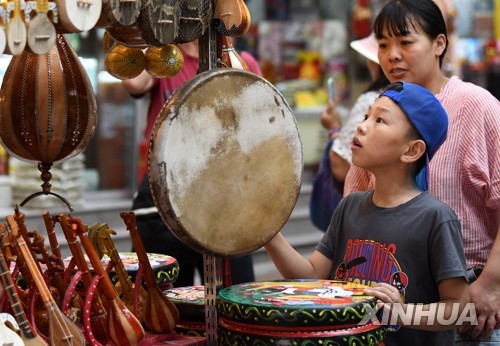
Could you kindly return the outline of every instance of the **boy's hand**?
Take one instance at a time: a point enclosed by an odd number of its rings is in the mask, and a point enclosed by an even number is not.
[[[388,284],[384,283],[379,283],[374,286],[366,289],[364,291],[365,294],[373,296],[385,304],[398,303],[402,304],[401,296],[398,290],[394,287]]]

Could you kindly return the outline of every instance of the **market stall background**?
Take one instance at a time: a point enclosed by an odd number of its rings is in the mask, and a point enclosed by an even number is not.
[[[318,164],[326,138],[319,122],[319,115],[327,100],[325,80],[329,75],[336,77],[338,101],[347,109],[352,101],[368,82],[367,74],[362,61],[348,49],[348,41],[367,33],[362,18],[358,18],[359,7],[368,7],[372,18],[384,1],[310,0],[279,1],[249,0],[247,4],[252,14],[252,26],[247,34],[236,42],[237,48],[249,51],[259,60],[265,77],[281,91],[294,110],[303,143],[304,157],[304,178],[299,200],[284,230],[293,245],[307,254],[322,235],[309,221],[308,208],[311,181]],[[56,172],[60,173],[61,183],[54,179],[54,188],[73,195],[76,213],[87,221],[105,222],[118,231],[117,244],[122,251],[130,250],[130,242],[118,217],[118,212],[130,209],[132,195],[137,185],[138,143],[141,137],[148,100],[136,101],[129,97],[118,80],[107,73],[103,65],[104,53],[102,46],[104,29],[92,29],[83,33],[67,35],[68,40],[80,57],[89,76],[97,99],[99,122],[95,137],[75,163],[62,163]],[[448,66],[449,72],[457,74],[488,89],[498,97],[499,49],[499,0],[443,0],[454,27],[452,54]],[[39,189],[37,178],[39,173],[36,167],[25,167],[14,159],[9,163],[5,154],[0,152],[0,172],[9,177],[4,184],[7,190],[4,196],[8,196],[11,185],[11,201],[2,200],[2,215],[8,214],[15,203],[31,189]],[[28,207],[26,214],[31,226],[36,229],[41,207],[55,210],[63,206],[50,196]],[[255,256],[257,279],[278,277],[264,252],[258,250]],[[12,56],[4,54],[1,58],[0,69],[2,75]]]

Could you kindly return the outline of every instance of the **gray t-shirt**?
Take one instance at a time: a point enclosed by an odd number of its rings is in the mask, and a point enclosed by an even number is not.
[[[372,201],[373,191],[352,193],[343,199],[336,209],[329,227],[316,249],[334,262],[331,279],[352,281],[371,286],[381,281],[397,287],[405,303],[430,303],[439,301],[438,283],[441,279],[466,276],[466,268],[460,224],[454,212],[449,207],[426,192],[424,192],[407,202],[394,208],[381,208],[374,205]],[[453,345],[454,330],[443,332],[427,332],[403,327],[396,331],[387,333],[386,345]]]

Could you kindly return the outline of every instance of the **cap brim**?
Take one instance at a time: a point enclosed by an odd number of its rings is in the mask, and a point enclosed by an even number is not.
[[[350,42],[350,47],[366,58],[378,64],[379,64],[377,53],[378,49],[377,42],[372,35],[368,36],[368,37]]]

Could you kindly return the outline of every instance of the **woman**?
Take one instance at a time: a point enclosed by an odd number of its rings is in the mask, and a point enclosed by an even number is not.
[[[500,158],[500,102],[486,90],[473,84],[464,82],[455,76],[448,78],[441,71],[442,62],[447,50],[448,42],[446,25],[439,7],[431,0],[391,0],[381,11],[374,22],[374,31],[379,45],[378,56],[381,67],[390,82],[402,81],[416,83],[426,88],[436,95],[447,112],[449,119],[448,139],[438,151],[430,164],[429,192],[450,206],[456,213],[461,222],[468,272],[470,276],[470,293],[478,318],[478,324],[472,327],[462,326],[456,340],[458,344],[479,344],[478,339],[489,338],[489,342],[500,342],[500,257]],[[344,194],[373,187],[375,182],[365,171],[352,166],[346,178]]]

